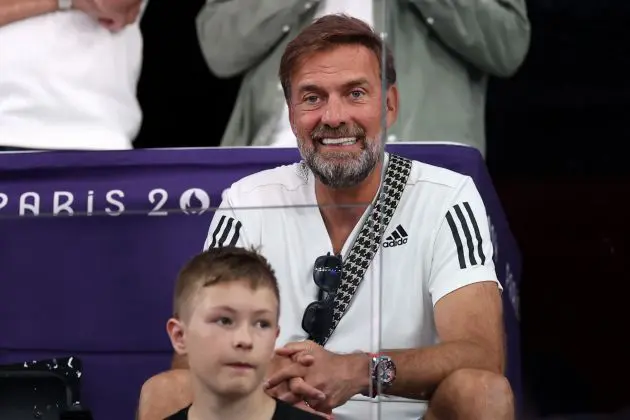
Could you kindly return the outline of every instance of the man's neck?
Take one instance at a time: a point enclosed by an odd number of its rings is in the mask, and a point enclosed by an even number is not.
[[[335,254],[340,254],[344,245],[367,208],[372,202],[380,187],[383,164],[381,160],[367,178],[357,186],[345,189],[333,189],[323,184],[316,178],[315,189],[317,202]]]
[[[189,411],[188,420],[240,420],[244,419],[261,420],[270,420],[274,414],[276,404],[275,400],[267,395],[261,387],[251,394],[240,399],[226,399],[220,396],[210,393],[200,385],[195,387],[193,404]]]
[[[353,226],[358,222],[365,210],[373,201],[380,187],[383,164],[381,160],[367,178],[358,185],[350,188],[338,189],[330,188],[317,179],[315,181],[315,190],[317,202],[325,221],[334,225],[341,224],[350,224]]]

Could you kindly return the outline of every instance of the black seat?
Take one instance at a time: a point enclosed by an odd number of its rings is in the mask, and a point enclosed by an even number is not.
[[[0,366],[0,420],[92,420],[91,413],[80,405],[80,378],[82,374],[82,363],[77,357],[64,357],[64,358],[36,361]]]

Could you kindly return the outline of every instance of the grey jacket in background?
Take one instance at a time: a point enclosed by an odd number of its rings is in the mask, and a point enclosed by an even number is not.
[[[381,32],[383,24],[383,1],[389,1],[386,26],[387,40],[395,56],[400,94],[400,108],[398,120],[388,131],[389,141],[449,141],[467,144],[485,152],[484,108],[488,76],[508,77],[515,73],[525,58],[530,43],[530,28],[524,0],[374,0],[374,12],[377,31]],[[219,77],[226,78],[246,73],[231,117],[220,146],[269,145],[284,105],[284,98],[278,76],[280,59],[288,42],[313,20],[319,0],[208,0],[197,17],[197,31],[204,57],[211,71]]]

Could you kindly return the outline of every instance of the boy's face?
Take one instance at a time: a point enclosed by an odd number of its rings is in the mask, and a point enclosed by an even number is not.
[[[214,393],[226,397],[237,397],[249,394],[261,385],[272,357],[278,332],[278,302],[271,288],[261,286],[254,291],[246,281],[233,281],[205,287],[199,290],[189,303],[188,316],[184,321],[169,320],[168,330],[174,347],[178,353],[187,355],[191,372],[207,387]]]

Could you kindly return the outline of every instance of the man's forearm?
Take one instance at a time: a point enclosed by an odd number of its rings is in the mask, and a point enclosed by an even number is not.
[[[0,0],[0,27],[11,23],[32,17],[49,13],[56,11],[58,8],[58,0]]]
[[[389,356],[396,365],[396,377],[391,389],[386,390],[386,394],[415,399],[429,399],[436,388],[446,377],[457,370],[466,368],[486,370],[502,374],[504,369],[503,354],[494,354],[483,347],[471,342],[460,341],[444,343],[433,346],[417,349],[391,350],[383,351],[382,354]],[[369,358],[363,358],[363,366],[357,370],[357,383],[365,383],[365,373],[369,371],[369,367],[364,364],[369,364]]]
[[[428,399],[440,383],[448,376],[457,370],[466,368],[486,370],[497,373],[503,373],[503,356],[490,354],[488,350],[476,343],[460,341],[444,343],[419,349],[386,351],[382,352],[393,360],[396,366],[396,378],[391,389],[387,390],[387,394],[416,399]]]

